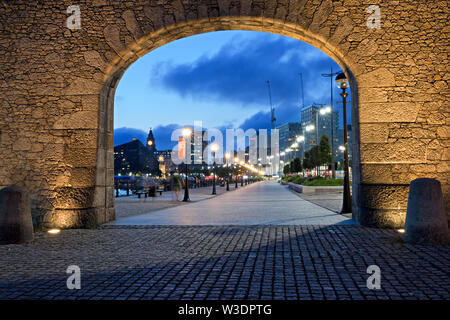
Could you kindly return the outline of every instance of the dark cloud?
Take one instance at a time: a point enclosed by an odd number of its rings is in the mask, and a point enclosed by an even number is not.
[[[153,133],[155,137],[155,142],[157,150],[161,150],[172,149],[176,143],[177,142],[171,141],[171,135],[173,131],[184,126],[177,124],[170,124],[168,125],[160,125],[154,128],[153,129]]]
[[[284,123],[289,122],[300,122],[300,108],[295,105],[282,105],[275,109],[275,116],[276,120],[275,125],[276,127]],[[263,129],[271,129],[270,115],[270,111],[265,112],[263,111],[259,111],[250,117],[246,119],[241,123],[239,127],[245,130],[252,128],[256,130]]]
[[[269,109],[269,101],[266,81],[271,80],[272,97],[274,106],[299,103],[300,97],[299,93],[300,83],[299,73],[302,72],[304,81],[305,105],[315,102],[320,103],[328,103],[330,91],[329,79],[321,77],[321,73],[329,72],[331,64],[334,70],[339,69],[332,59],[306,43],[285,37],[264,37],[258,36],[252,41],[231,42],[224,45],[218,53],[210,57],[205,56],[189,64],[180,64],[164,63],[153,71],[152,84],[161,86],[182,96],[202,100],[227,101],[233,103],[239,103],[247,107],[266,105]]]
[[[145,144],[145,143],[147,136],[147,132],[134,128],[122,127],[114,130],[114,144],[115,146],[126,143],[132,141],[133,137],[139,140]]]

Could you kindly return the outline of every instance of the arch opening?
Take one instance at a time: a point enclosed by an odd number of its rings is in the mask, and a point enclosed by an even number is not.
[[[177,24],[149,34],[140,38],[118,53],[119,57],[108,65],[104,85],[100,96],[99,107],[99,127],[98,144],[99,145],[96,181],[100,187],[97,191],[101,192],[101,182],[105,181],[104,190],[105,194],[99,197],[105,200],[105,207],[104,216],[100,221],[105,222],[115,219],[114,210],[114,155],[113,150],[114,120],[114,97],[118,84],[128,67],[141,57],[150,52],[168,43],[178,39],[209,32],[228,30],[237,30],[260,31],[282,35],[307,43],[322,51],[335,61],[346,75],[349,81],[352,95],[352,119],[358,119],[357,96],[357,85],[351,69],[343,54],[339,50],[324,39],[298,26],[275,20],[268,22],[260,18],[246,17],[232,18],[228,17],[224,19],[219,18],[211,19],[205,19],[187,23]],[[358,121],[354,121],[352,133],[353,173],[353,209],[354,217],[358,219],[358,209],[360,188],[359,159],[359,134]]]

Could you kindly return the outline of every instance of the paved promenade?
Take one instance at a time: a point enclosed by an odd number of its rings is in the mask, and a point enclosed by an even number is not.
[[[182,206],[175,207],[126,218],[120,218],[109,225],[330,225],[334,224],[345,225],[355,224],[352,220],[348,218],[300,198],[285,187],[273,181],[266,181],[238,188],[236,191],[225,193],[216,197]]]
[[[161,196],[158,192],[156,197],[146,197],[142,196],[139,199],[137,195],[123,196],[115,198],[115,203],[116,219],[132,216],[178,206],[185,205],[191,203],[183,202],[182,200],[184,196],[184,188],[178,192],[178,200],[176,193],[171,191],[164,191]],[[215,197],[212,193],[212,186],[206,187],[191,189],[189,190],[190,198],[192,202],[200,201]],[[217,195],[227,192],[225,187],[217,186],[216,191]],[[234,184],[230,186],[230,192],[235,190]]]

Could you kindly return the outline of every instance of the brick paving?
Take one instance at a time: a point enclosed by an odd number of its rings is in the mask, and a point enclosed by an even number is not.
[[[0,299],[238,299],[299,299],[303,300],[326,299],[450,299],[450,271],[449,266],[450,246],[416,246],[400,243],[398,233],[392,230],[375,229],[352,226],[307,226],[108,226],[92,230],[63,230],[58,236],[38,232],[31,244],[0,246]],[[366,286],[366,268],[374,263],[381,268],[381,290],[369,290]],[[66,268],[70,265],[78,265],[81,269],[81,290],[68,290],[66,286]]]

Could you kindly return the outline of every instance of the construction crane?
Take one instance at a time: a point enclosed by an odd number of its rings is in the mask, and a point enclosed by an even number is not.
[[[268,90],[270,106],[271,114],[271,129],[274,129],[276,119],[274,113],[275,109],[273,108],[272,101],[271,93],[270,80],[267,80]]]

